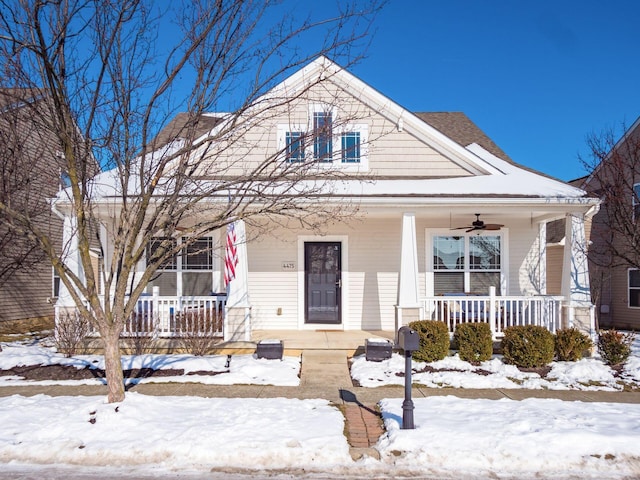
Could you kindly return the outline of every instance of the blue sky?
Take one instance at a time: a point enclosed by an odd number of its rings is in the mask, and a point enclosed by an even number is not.
[[[539,1],[495,0],[391,0],[377,19],[376,32],[366,58],[349,71],[410,111],[463,111],[515,161],[563,180],[569,180],[585,175],[577,154],[587,155],[586,135],[613,128],[620,134],[623,121],[629,127],[640,114],[640,2],[632,0]]]

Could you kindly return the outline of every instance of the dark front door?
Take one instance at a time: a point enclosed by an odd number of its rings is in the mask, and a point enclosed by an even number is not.
[[[306,242],[305,247],[305,323],[341,324],[341,319],[340,305],[341,295],[341,242]]]

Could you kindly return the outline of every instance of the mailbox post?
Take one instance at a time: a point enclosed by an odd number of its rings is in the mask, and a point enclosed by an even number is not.
[[[405,359],[405,397],[403,403],[403,420],[402,429],[415,429],[413,416],[414,404],[412,400],[412,352],[419,349],[419,334],[405,325],[398,330],[398,347],[404,351]]]

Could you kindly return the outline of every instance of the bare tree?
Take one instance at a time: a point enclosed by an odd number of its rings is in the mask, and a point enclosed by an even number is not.
[[[591,236],[592,241],[589,252],[590,260],[595,266],[607,269],[620,266],[640,268],[640,132],[636,129],[628,132],[626,127],[624,137],[619,138],[612,129],[603,133],[590,135],[587,140],[591,156],[581,161],[589,173],[587,181],[589,190],[600,197],[602,201],[600,212],[594,217]]]
[[[311,212],[308,201],[327,188],[326,177],[334,173],[311,162],[282,162],[282,151],[256,158],[245,132],[305,96],[307,91],[266,93],[288,75],[319,55],[327,55],[346,66],[358,59],[366,45],[370,24],[379,8],[375,0],[338,2],[332,16],[302,15],[300,5],[267,1],[188,0],[168,3],[141,0],[2,0],[0,12],[0,64],[3,86],[36,89],[45,100],[42,127],[57,135],[70,185],[57,199],[56,208],[72,218],[83,279],[66,262],[67,244],[58,249],[49,235],[8,202],[0,203],[0,211],[49,258],[80,312],[98,331],[103,342],[110,403],[125,399],[119,340],[124,323],[135,309],[137,299],[160,266],[197,238],[238,219],[263,225],[265,216],[273,222],[294,218],[309,228],[317,228],[329,219],[339,218],[345,211],[319,206]],[[96,270],[91,257],[98,225],[111,236],[104,260],[104,273]],[[161,238],[141,273],[135,270],[152,238]],[[108,205],[95,202],[106,182],[113,186]],[[188,244],[177,245],[173,238],[183,236]],[[95,177],[96,161],[106,171]],[[232,112],[222,115],[207,115],[212,111]]]

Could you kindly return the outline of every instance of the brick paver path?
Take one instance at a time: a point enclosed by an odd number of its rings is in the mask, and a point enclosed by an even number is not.
[[[345,404],[344,411],[346,422],[347,439],[351,447],[358,448],[368,448],[374,446],[383,432],[382,421],[380,415],[373,407],[355,404]]]

